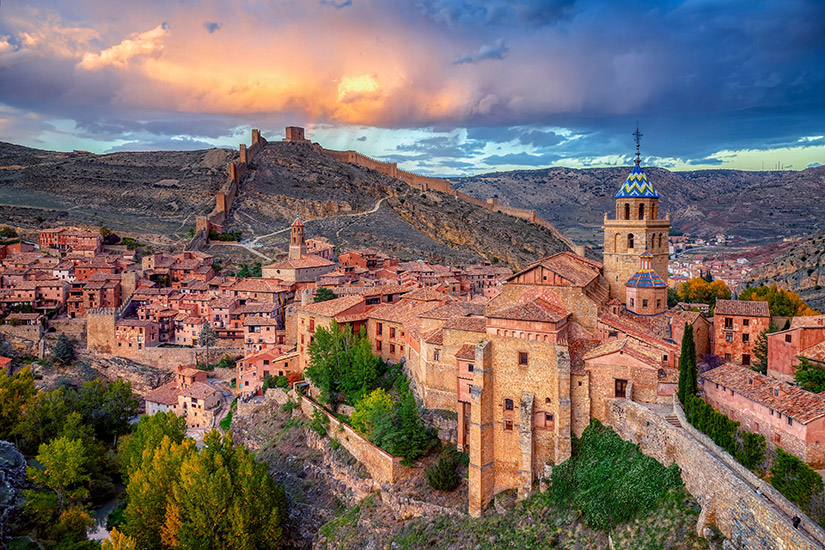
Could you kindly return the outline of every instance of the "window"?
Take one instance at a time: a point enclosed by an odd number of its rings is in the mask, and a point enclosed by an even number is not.
[[[519,352],[518,355],[518,363],[520,366],[524,366],[528,365],[528,353],[526,352]]]
[[[376,344],[376,350],[380,352],[382,349],[382,343],[381,341],[377,341]]]
[[[648,307],[648,301],[647,299],[643,299],[642,304],[643,309],[647,309]]]
[[[310,332],[314,332],[315,328],[315,321],[314,319],[310,319],[309,324],[309,330]]]
[[[645,206],[644,204],[640,204],[639,207],[639,220],[643,220],[644,218],[645,210]]]
[[[474,365],[473,363],[469,363],[467,366],[468,373],[469,372],[473,372],[474,370]]]
[[[549,413],[545,413],[545,423],[552,423],[554,420],[553,414]]]
[[[625,220],[629,220],[630,218],[630,206],[627,202],[625,205],[625,211],[624,218]]]
[[[749,326],[749,319],[743,319],[743,326]]]
[[[396,329],[394,327],[390,327],[390,338],[395,338]]]
[[[793,420],[789,415],[787,418],[788,425],[793,425]]]
[[[775,433],[774,436],[774,443],[777,445],[779,445],[781,440],[780,434],[779,433]]]
[[[790,334],[786,334],[785,337],[785,342],[787,343],[791,343],[792,341],[792,335]]]
[[[552,402],[551,398],[549,397],[548,396],[545,400],[546,405],[547,404],[551,404]]]
[[[774,389],[774,395],[775,397],[779,397],[779,391],[778,389]]]
[[[514,408],[514,404],[513,400],[508,398],[509,399],[505,399],[504,408],[508,411],[512,411]]]
[[[668,355],[666,354],[664,354],[662,358],[663,363],[668,361]]]
[[[726,317],[724,320],[724,328],[728,330],[732,330],[733,328],[733,319],[731,318]]]
[[[661,308],[661,299],[657,299],[657,301],[656,305],[657,309]]]
[[[634,247],[634,236],[632,233],[628,235],[627,242],[627,248],[629,249],[633,249]]]
[[[615,398],[625,398],[626,394],[627,380],[619,379],[615,379]]]
[[[633,307],[635,306],[635,301],[633,297],[631,297],[630,300],[630,306]]]
[[[724,354],[724,358],[726,361],[730,361],[731,359],[731,355],[730,353],[726,353]]]
[[[749,334],[743,334],[742,337],[742,342],[745,343],[749,343]]]
[[[376,332],[377,335],[382,335],[383,331],[383,324],[381,323],[377,323]]]
[[[433,352],[433,360],[435,361],[439,361],[440,359],[440,351],[439,349],[435,349]]]
[[[726,333],[725,338],[726,342],[733,342],[733,334],[731,333]]]
[[[395,353],[395,344],[391,343],[390,346],[390,353],[393,354]]]
[[[504,430],[507,431],[512,431],[513,429],[513,421],[511,420],[505,420],[504,423]]]

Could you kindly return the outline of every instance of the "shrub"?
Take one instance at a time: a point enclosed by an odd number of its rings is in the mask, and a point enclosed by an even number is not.
[[[282,413],[283,412],[291,412],[291,411],[300,407],[300,403],[296,401],[287,401],[281,408]]]
[[[329,418],[319,407],[314,409],[309,425],[310,428],[323,438],[327,435],[329,426]]]
[[[574,452],[572,458],[554,468],[549,498],[561,509],[572,508],[582,514],[589,525],[598,529],[609,530],[636,517],[642,517],[656,509],[671,492],[682,487],[680,468],[675,463],[667,468],[655,460],[641,453],[637,445],[624,441],[614,432],[593,419],[579,441],[574,441]]]
[[[457,468],[459,461],[456,451],[453,449],[446,449],[439,457],[438,461],[432,465],[427,469],[426,476],[427,482],[433,489],[443,491],[453,491],[460,483],[461,479],[457,472]]]
[[[823,481],[821,476],[800,459],[777,447],[775,461],[770,469],[771,479],[771,484],[787,498],[797,505],[817,522],[822,523],[825,518],[822,508],[823,490]]]
[[[69,364],[75,359],[75,353],[74,346],[65,334],[66,333],[61,333],[53,349],[53,354],[57,360],[64,364]]]

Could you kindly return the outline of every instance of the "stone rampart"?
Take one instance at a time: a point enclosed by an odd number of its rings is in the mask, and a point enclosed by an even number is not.
[[[316,409],[321,410],[329,419],[329,436],[338,439],[341,445],[349,451],[367,470],[375,481],[382,483],[394,483],[400,480],[409,469],[401,465],[401,458],[393,456],[372,444],[356,432],[348,425],[340,421],[307,396],[301,395],[301,410],[306,417],[311,418]]]
[[[690,426],[677,405],[674,413],[683,427],[674,426],[645,406],[626,400],[609,400],[607,407],[607,421],[622,438],[637,444],[644,453],[667,465],[675,462],[682,469],[682,478],[688,491],[696,497],[702,507],[697,528],[700,536],[707,525],[714,524],[738,548],[752,550],[809,550],[825,548],[825,531],[813,522],[770,485],[761,480],[735,461],[708,438]],[[790,519],[797,514],[802,520],[800,528],[794,530]],[[761,491],[761,495],[756,493],[757,486]]]
[[[54,329],[56,334],[64,333],[71,339],[83,342],[86,340],[86,318],[76,318],[74,319],[61,319],[49,321],[49,327]]]
[[[42,334],[42,328],[38,325],[22,325],[18,326],[4,325],[0,325],[0,333],[9,343],[15,351],[17,353],[28,356],[34,355],[38,355],[38,352]]]
[[[92,352],[105,354],[112,353],[115,348],[115,325],[117,318],[117,311],[113,308],[101,308],[86,311],[86,319],[87,327],[86,334],[87,348]]]
[[[145,347],[140,354],[131,358],[135,362],[166,370],[175,371],[179,365],[192,365],[205,362],[206,356],[206,348],[197,348],[159,347]],[[214,347],[209,349],[209,364],[217,364],[224,356],[228,355],[234,358],[244,354],[243,348],[229,347]]]

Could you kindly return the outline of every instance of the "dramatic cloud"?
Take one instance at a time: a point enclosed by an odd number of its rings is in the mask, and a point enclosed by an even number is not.
[[[176,2],[145,0],[139,3],[41,0],[35,3],[3,2],[0,18],[0,139],[38,146],[70,148],[72,134],[84,148],[102,151],[114,148],[195,144],[220,145],[245,140],[250,125],[278,134],[286,124],[307,125],[311,137],[331,147],[362,149],[371,155],[397,158],[404,168],[455,174],[495,167],[559,164],[578,166],[624,162],[632,152],[631,133],[638,119],[644,133],[643,152],[650,161],[674,167],[758,167],[779,162],[800,167],[825,161],[825,3],[815,0],[692,2],[533,0],[342,0],[245,2]]]

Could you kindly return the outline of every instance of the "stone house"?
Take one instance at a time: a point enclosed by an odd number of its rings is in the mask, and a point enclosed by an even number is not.
[[[68,228],[52,228],[39,231],[39,240],[41,248],[50,248],[58,250],[62,252],[89,252],[96,253],[101,250],[103,242],[103,237],[99,232]]]
[[[120,319],[115,324],[115,337],[116,347],[114,351],[117,355],[124,357],[133,358],[141,356],[144,348],[158,345],[159,341],[159,325],[153,321],[143,321],[135,319]]]
[[[237,386],[242,396],[250,396],[261,392],[264,380],[268,376],[285,376],[292,380],[300,378],[299,363],[299,357],[296,349],[286,350],[279,345],[247,356],[237,362],[236,371]]]
[[[764,435],[769,448],[779,447],[818,469],[825,467],[825,396],[805,391],[798,387],[756,372],[748,368],[728,362],[699,376],[706,400],[718,411],[723,413],[733,420],[741,423],[742,429]]]
[[[246,353],[250,354],[271,348],[278,345],[284,345],[285,341],[285,330],[282,329],[278,320],[260,315],[247,315],[243,322],[244,333],[243,338]]]
[[[754,361],[753,348],[760,334],[769,328],[770,320],[770,310],[767,302],[759,301],[717,300],[714,313],[714,353],[727,361],[731,361],[749,367]]]
[[[366,324],[366,308],[364,296],[345,296],[324,302],[308,304],[292,308],[295,319],[295,324],[297,348],[300,357],[299,364],[300,373],[304,371],[308,363],[309,358],[308,347],[314,340],[314,335],[317,328],[322,326],[328,328],[333,321],[340,323],[352,323],[354,332]]]
[[[287,283],[312,283],[318,281],[320,277],[334,270],[336,264],[326,257],[308,253],[304,225],[300,219],[296,218],[291,227],[290,246],[287,260],[266,265],[262,267],[263,276],[281,280]]]
[[[791,327],[787,330],[781,331],[767,335],[768,349],[768,375],[778,379],[790,382],[794,381],[795,368],[799,361],[800,355],[810,360],[821,363],[825,360],[823,345],[825,341],[825,314],[816,316],[795,317],[791,319]]]

